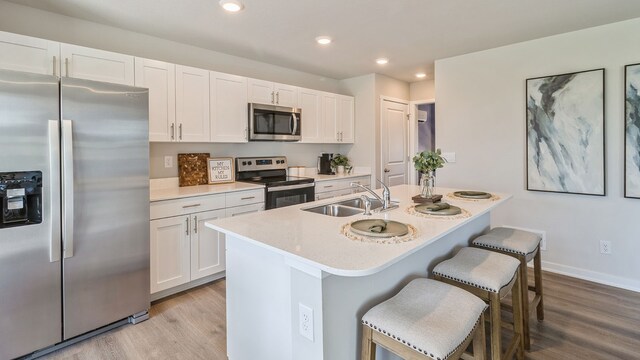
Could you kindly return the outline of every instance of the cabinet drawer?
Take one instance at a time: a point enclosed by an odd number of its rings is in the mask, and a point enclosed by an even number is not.
[[[231,192],[226,194],[226,207],[233,207],[251,204],[264,204],[265,198],[265,194],[264,189],[258,189],[256,190],[243,191]]]
[[[217,195],[212,195],[193,197],[181,199],[152,202],[150,205],[150,214],[151,219],[155,219],[192,213],[197,212],[221,209],[225,207],[225,194],[215,194]]]
[[[239,206],[237,207],[227,208],[225,213],[226,217],[232,217],[241,215],[265,210],[265,206],[263,202],[259,204],[254,204]]]
[[[370,185],[370,176],[361,176],[363,177],[358,177],[336,180],[332,180],[326,181],[316,182],[315,193],[321,193],[331,191],[335,191],[349,189],[351,188],[350,184],[353,182],[366,186]]]

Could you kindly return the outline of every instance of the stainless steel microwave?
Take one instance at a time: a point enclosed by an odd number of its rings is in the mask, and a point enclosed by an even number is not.
[[[301,138],[301,109],[295,108],[261,104],[249,103],[249,141],[299,141]]]

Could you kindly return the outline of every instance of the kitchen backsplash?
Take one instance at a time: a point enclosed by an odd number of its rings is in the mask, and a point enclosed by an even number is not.
[[[329,144],[305,144],[281,142],[252,142],[240,144],[232,144],[176,143],[150,143],[150,179],[161,178],[178,177],[177,153],[210,153],[213,157],[265,156],[286,155],[290,166],[296,166],[315,167],[317,157],[321,152],[342,153],[347,153],[351,145]],[[164,168],[164,156],[172,156],[173,167]]]

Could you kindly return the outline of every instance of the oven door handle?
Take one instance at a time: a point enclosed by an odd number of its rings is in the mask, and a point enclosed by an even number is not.
[[[298,126],[298,119],[295,113],[292,113],[293,127],[293,131],[292,129],[291,135],[296,135],[297,130]]]
[[[293,185],[283,186],[267,187],[267,192],[272,192],[289,190],[302,189],[306,188],[315,187],[315,183],[306,183],[304,184]]]

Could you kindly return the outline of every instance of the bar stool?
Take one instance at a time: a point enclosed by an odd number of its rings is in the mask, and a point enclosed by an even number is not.
[[[467,347],[473,342],[473,359],[481,360],[485,359],[486,351],[485,347],[484,312],[486,305],[482,300],[468,292],[453,286],[430,279],[414,279],[392,298],[377,305],[368,311],[362,318],[362,337],[361,360],[374,360],[377,344],[406,359],[431,359],[435,360],[458,359],[464,354]]]
[[[538,321],[544,320],[543,294],[541,270],[541,259],[540,244],[542,239],[540,235],[532,232],[502,227],[496,227],[484,235],[480,236],[473,241],[473,246],[479,247],[511,256],[517,259],[520,263],[520,272],[522,288],[525,350],[530,350],[530,313],[535,307]],[[534,286],[528,286],[527,265],[533,258],[534,262]],[[531,302],[529,302],[529,290],[534,291],[535,295]]]
[[[519,268],[519,262],[511,257],[483,249],[466,247],[462,249],[452,258],[439,263],[433,270],[434,278],[459,287],[472,293],[487,302],[489,306],[489,313],[491,354],[492,360],[510,359],[515,355],[518,360],[524,359],[524,352],[522,307]],[[502,353],[501,334],[502,323],[501,314],[501,300],[511,291],[513,302],[513,329],[514,335],[505,353]]]

